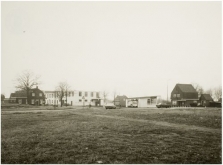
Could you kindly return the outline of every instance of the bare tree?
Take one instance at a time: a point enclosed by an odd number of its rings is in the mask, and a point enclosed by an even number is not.
[[[214,93],[214,95],[217,101],[218,100],[222,97],[222,86],[218,86],[220,87],[215,88]]]
[[[66,84],[64,82],[60,82],[56,88],[56,95],[59,99],[61,104],[61,108],[63,104],[63,98],[65,95],[65,88]]]
[[[214,91],[211,87],[210,89],[206,90],[205,93],[211,95],[209,96],[213,97]]]
[[[39,76],[37,76],[32,72],[28,70],[24,71],[23,72],[23,73],[17,77],[16,81],[16,85],[15,87],[19,90],[26,92],[27,98],[27,103],[30,104],[29,92],[33,87],[34,86],[40,84],[39,78],[41,77]]]
[[[107,100],[107,97],[109,93],[105,90],[103,92],[104,104]]]
[[[5,95],[3,94],[1,94],[1,103],[4,103]]]
[[[65,88],[65,92],[63,93],[65,93],[66,101],[66,107],[67,105],[67,97],[69,93],[70,87],[68,83],[66,81],[64,84]]]
[[[56,88],[56,95],[59,99],[61,103],[61,108],[63,104],[63,99],[65,96],[66,100],[66,107],[67,105],[67,95],[68,97],[70,87],[67,82],[60,82],[58,86]]]
[[[114,98],[114,102],[115,102],[116,94],[116,90],[114,90],[113,93]]]
[[[198,97],[199,96],[204,93],[204,91],[202,87],[198,84],[196,83],[192,83],[192,85],[198,93]]]

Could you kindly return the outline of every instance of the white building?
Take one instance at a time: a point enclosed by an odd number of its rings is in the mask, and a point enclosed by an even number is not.
[[[72,91],[68,91],[67,96],[67,104],[72,105],[83,106],[87,106],[90,104],[93,106],[100,106],[104,104],[101,92],[91,91],[86,91],[70,90]],[[49,105],[60,105],[60,100],[57,96],[57,92],[55,91],[45,91],[45,99],[46,97],[45,103]],[[63,103],[66,103],[66,98],[64,95],[63,99]]]
[[[156,106],[159,102],[159,98],[161,97],[157,96],[146,96],[144,97],[135,97],[127,98],[126,101],[126,107],[156,107]]]

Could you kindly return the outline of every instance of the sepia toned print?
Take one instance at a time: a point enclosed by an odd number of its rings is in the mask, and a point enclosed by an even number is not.
[[[1,164],[8,164],[222,164],[222,34],[222,2],[200,1],[196,2],[166,1],[65,1],[29,1],[3,1],[1,5],[1,125]]]

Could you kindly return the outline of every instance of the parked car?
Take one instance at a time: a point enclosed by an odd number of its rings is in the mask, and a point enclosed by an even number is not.
[[[158,108],[170,108],[171,106],[172,105],[161,103],[160,103],[155,106]]]
[[[116,109],[116,106],[112,103],[108,103],[105,105],[105,109]]]

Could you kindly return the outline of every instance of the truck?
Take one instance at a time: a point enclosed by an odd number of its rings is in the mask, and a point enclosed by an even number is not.
[[[127,103],[127,107],[136,108],[138,107],[138,100],[134,99],[132,100],[128,100]]]

